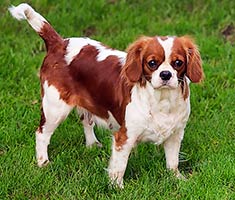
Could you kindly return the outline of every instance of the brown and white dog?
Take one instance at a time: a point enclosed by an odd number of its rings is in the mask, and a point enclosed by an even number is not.
[[[203,79],[203,73],[199,51],[196,46],[189,37],[142,37],[129,46],[127,53],[109,48],[97,41],[86,38],[71,38],[63,39],[41,15],[33,10],[28,4],[21,4],[18,6],[9,8],[12,15],[18,20],[26,19],[33,28],[45,42],[47,50],[47,54],[43,62],[40,73],[42,105],[41,120],[36,133],[36,153],[38,166],[43,166],[49,163],[47,148],[54,131],[58,126],[68,115],[72,109],[76,108],[81,115],[87,146],[95,144],[100,145],[93,130],[95,124],[101,125],[111,129],[114,133],[112,148],[112,154],[109,165],[108,171],[111,181],[123,188],[123,178],[131,150],[139,141],[149,141],[158,145],[163,143],[167,167],[175,172],[177,176],[181,176],[178,170],[178,159],[181,142],[184,134],[184,129],[190,113],[189,82],[198,83]]]

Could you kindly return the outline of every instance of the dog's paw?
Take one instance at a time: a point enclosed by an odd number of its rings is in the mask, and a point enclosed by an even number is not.
[[[37,163],[38,167],[43,168],[41,167],[45,167],[51,162],[47,159],[48,160],[42,160],[38,159]]]
[[[103,145],[101,145],[103,144],[98,141],[95,142],[90,144],[86,144],[87,149],[88,148],[97,147],[102,148]]]
[[[176,170],[175,172],[174,170],[174,174],[177,179],[185,181],[188,179],[178,171],[180,170]]]
[[[110,180],[111,185],[116,188],[122,189],[124,188],[123,179],[124,172],[111,172],[109,169],[108,172]]]

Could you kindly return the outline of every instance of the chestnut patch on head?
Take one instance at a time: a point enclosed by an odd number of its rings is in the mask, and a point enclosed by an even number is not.
[[[187,65],[186,67],[187,60],[187,56],[182,44],[179,40],[178,38],[175,38],[172,49],[172,52],[170,56],[170,63],[173,69],[177,71],[177,76],[179,80],[183,80],[184,75],[185,77],[186,71]]]
[[[186,77],[187,77],[192,81],[190,82],[196,83],[200,82],[204,77],[201,58],[197,47],[192,40],[192,39],[186,36],[182,36],[184,37],[175,38],[172,50],[171,59],[171,65],[177,72],[177,76],[179,81],[182,88],[183,96],[185,100],[188,96],[189,92],[188,85],[186,81]]]
[[[127,48],[127,53],[126,62],[124,66],[122,71],[122,75],[124,75],[130,83],[135,83],[141,81],[142,76],[143,72],[143,68],[142,66],[143,60],[142,53],[146,47],[149,43],[152,38],[148,37],[140,37],[139,39],[132,44]]]
[[[156,37],[142,37],[137,40],[137,41],[130,45],[128,49],[127,50],[127,56],[126,63],[123,68],[122,74],[125,76],[130,83],[134,83],[138,82],[142,85],[145,85],[146,81],[147,80],[151,80],[152,73],[156,70],[157,70],[161,63],[163,62],[164,58],[164,50],[157,40]]]
[[[194,83],[199,83],[204,77],[204,73],[203,73],[201,57],[199,51],[197,47],[194,43],[192,39],[186,36],[182,36],[184,37],[176,38],[175,41],[175,45],[179,47],[175,47],[178,48],[184,51],[185,57],[184,55],[186,69],[185,73],[188,78]]]

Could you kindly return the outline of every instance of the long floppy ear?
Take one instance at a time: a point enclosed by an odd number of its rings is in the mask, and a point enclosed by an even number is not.
[[[183,40],[184,46],[187,56],[187,67],[186,76],[194,83],[198,83],[202,81],[204,77],[203,69],[202,66],[202,62],[201,57],[199,51],[197,47],[194,43],[191,38],[185,36],[180,38]]]
[[[143,36],[141,37],[127,48],[127,54],[126,61],[123,68],[122,73],[130,82],[137,82],[141,80],[142,74],[143,73],[142,64],[143,59],[141,53],[143,49],[147,43],[150,39],[150,37],[147,37]]]

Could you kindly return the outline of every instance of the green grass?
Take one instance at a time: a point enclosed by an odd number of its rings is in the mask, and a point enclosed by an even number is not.
[[[201,199],[222,200],[235,199],[235,69],[235,2],[230,0],[218,1],[186,0],[178,1],[170,0],[124,1],[106,0],[86,1],[72,0],[68,1],[38,0],[27,1],[49,21],[62,36],[87,36],[99,40],[112,47],[124,50],[128,45],[140,35],[192,35],[200,48],[206,78],[203,84],[197,85],[191,85],[191,97],[192,111],[182,146],[180,158],[180,169],[188,178],[187,182],[176,180],[165,168],[164,152],[161,147],[156,147],[151,144],[140,144],[131,154],[125,176],[125,189],[121,191],[110,187],[105,169],[107,166],[111,151],[111,137],[109,132],[102,129],[96,129],[97,135],[103,144],[103,148],[87,149],[84,144],[85,140],[82,127],[75,112],[58,128],[52,138],[49,148],[49,155],[52,162],[48,167],[40,169],[36,166],[35,153],[35,138],[34,133],[39,123],[40,115],[40,89],[37,74],[45,53],[43,42],[26,22],[19,22],[13,19],[6,10],[10,4],[18,5],[19,0],[3,0],[0,4],[0,36],[1,40],[0,59],[0,199],[165,199],[169,200],[182,199]],[[227,28],[227,35],[222,34]],[[232,28],[228,29],[229,24]]]

